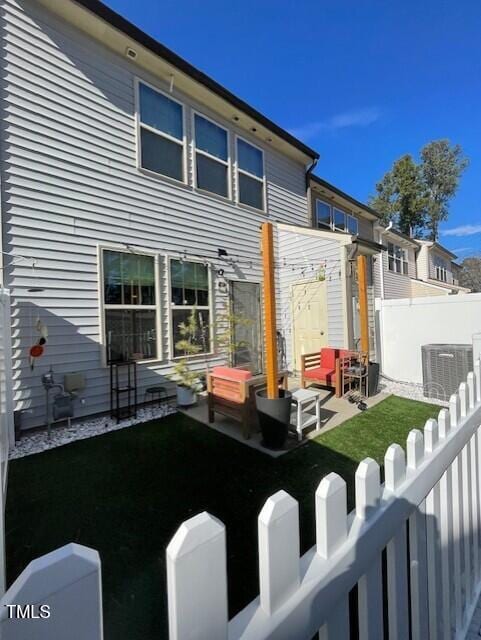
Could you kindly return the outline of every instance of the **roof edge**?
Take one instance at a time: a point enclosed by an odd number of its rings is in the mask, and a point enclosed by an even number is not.
[[[320,157],[319,153],[303,143],[288,132],[231,92],[209,76],[195,67],[180,56],[103,3],[98,0],[73,0],[79,5],[88,10],[149,50],[156,55],[162,58],[240,110],[251,117],[288,143],[312,159],[316,160]]]
[[[355,206],[365,210],[372,215],[379,219],[382,219],[382,216],[376,211],[367,205],[359,201],[345,192],[325,180],[314,174],[311,174],[310,177],[313,181],[329,190],[333,191],[337,195],[345,199],[350,202]]]

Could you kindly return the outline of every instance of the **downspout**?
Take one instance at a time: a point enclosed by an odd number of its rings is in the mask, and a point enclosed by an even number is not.
[[[380,259],[381,257],[380,270],[380,275],[381,295],[381,299],[384,299],[385,295],[384,286],[384,269],[383,252],[381,249]],[[393,224],[392,219],[386,228],[379,231],[379,243],[382,244],[382,236],[392,228]]]
[[[306,183],[307,205],[309,214],[310,226],[315,227],[314,222],[311,196],[310,181],[310,177],[318,162],[318,158],[316,158],[307,168],[305,177]]]

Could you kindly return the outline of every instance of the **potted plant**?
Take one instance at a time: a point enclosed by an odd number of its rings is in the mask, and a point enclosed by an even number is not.
[[[191,406],[197,402],[197,393],[203,390],[203,385],[200,377],[196,372],[191,370],[187,358],[183,358],[174,365],[173,373],[169,376],[172,381],[176,382],[177,405],[180,407],[186,407]]]
[[[202,348],[196,343],[199,333],[199,329],[197,321],[196,311],[195,307],[191,312],[186,322],[182,322],[178,326],[179,333],[182,338],[175,345],[177,350],[184,353],[184,357],[177,361],[174,366],[173,371],[169,378],[176,383],[177,403],[178,407],[184,407],[191,406],[197,402],[197,393],[203,390],[203,385],[201,376],[190,368],[188,357],[198,354]]]

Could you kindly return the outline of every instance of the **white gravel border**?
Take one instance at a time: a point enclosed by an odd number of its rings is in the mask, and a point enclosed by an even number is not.
[[[435,398],[428,398],[423,395],[423,384],[402,382],[391,380],[380,375],[379,384],[379,391],[387,394],[391,394],[409,399],[415,400],[443,407],[447,407],[449,403],[448,401],[439,400]]]
[[[154,419],[158,419],[177,412],[177,408],[166,405],[158,407],[146,407],[138,409],[136,418],[131,418],[117,422],[109,416],[104,416],[86,420],[73,422],[70,427],[53,425],[51,431],[51,436],[48,440],[46,429],[36,430],[31,433],[25,432],[15,446],[9,453],[9,460],[17,459],[61,446],[73,442],[147,422]]]

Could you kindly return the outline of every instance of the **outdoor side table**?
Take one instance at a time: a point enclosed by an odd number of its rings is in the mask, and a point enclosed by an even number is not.
[[[316,430],[319,430],[321,426],[320,417],[320,394],[314,391],[307,389],[299,389],[292,393],[292,400],[297,405],[296,414],[296,429],[298,436],[298,440],[302,441],[302,430],[315,424],[316,426]],[[307,413],[315,407],[315,415]]]

